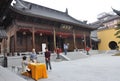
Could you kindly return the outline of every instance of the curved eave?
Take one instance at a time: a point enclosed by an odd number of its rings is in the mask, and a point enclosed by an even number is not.
[[[115,12],[119,17],[120,15],[120,11],[117,10],[112,8],[113,12]]]
[[[54,18],[44,16],[40,15],[37,15],[32,13],[24,12],[24,9],[23,11],[15,8],[11,6],[10,9],[18,13],[23,15],[35,17],[39,18],[46,19],[53,21],[57,21],[58,22],[70,24],[84,28],[90,29],[93,30],[96,28],[93,28],[87,25],[81,23],[81,24],[76,23],[62,20]],[[72,18],[72,17],[71,16],[71,18]]]
[[[71,18],[77,22],[78,22],[77,24],[78,26],[82,26],[83,28],[88,28],[88,29],[94,30],[95,28],[91,27],[90,25],[85,24],[79,21],[79,20],[77,20],[74,18],[68,15]],[[78,23],[80,23],[78,24]]]
[[[3,20],[3,16],[5,16],[7,12],[7,7],[8,9],[10,5],[12,1],[13,0],[0,0],[0,22],[4,21]],[[2,12],[2,13],[1,14],[1,12]]]

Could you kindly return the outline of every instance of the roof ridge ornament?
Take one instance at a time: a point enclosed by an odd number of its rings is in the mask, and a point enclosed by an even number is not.
[[[115,12],[119,17],[120,15],[120,11],[116,10],[117,9],[112,8],[113,12]]]
[[[24,5],[22,0],[15,0],[17,5],[18,3],[22,8],[23,9],[27,9],[29,8]]]
[[[66,12],[65,12],[68,16],[68,8],[66,8]]]

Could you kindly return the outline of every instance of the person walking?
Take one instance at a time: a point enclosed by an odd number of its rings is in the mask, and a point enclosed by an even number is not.
[[[64,52],[66,56],[67,54],[68,46],[69,45],[65,43],[64,46]]]
[[[50,59],[51,55],[50,51],[48,51],[48,48],[45,48],[45,58],[46,68],[48,71],[48,67],[49,65],[49,69],[52,70],[51,63]]]

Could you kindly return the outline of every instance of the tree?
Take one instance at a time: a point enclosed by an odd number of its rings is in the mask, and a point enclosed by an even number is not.
[[[117,25],[116,29],[115,27],[116,33],[113,35],[117,36],[115,37],[120,39],[120,21]],[[120,41],[118,41],[118,44],[120,44]]]

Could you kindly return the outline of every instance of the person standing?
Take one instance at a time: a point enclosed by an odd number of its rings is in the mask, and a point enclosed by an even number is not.
[[[55,51],[57,55],[57,58],[55,59],[60,59],[60,55],[59,55],[61,51],[61,49],[57,47]]]
[[[35,49],[33,49],[31,54],[30,55],[30,61],[34,63],[38,62],[37,61],[37,55],[35,51]]]
[[[64,52],[66,56],[67,54],[68,46],[69,45],[65,43],[64,46]]]
[[[50,59],[51,55],[50,51],[48,51],[48,48],[45,48],[45,58],[46,68],[48,71],[48,67],[49,65],[49,69],[52,70],[51,63]]]

